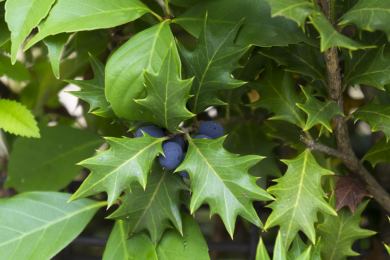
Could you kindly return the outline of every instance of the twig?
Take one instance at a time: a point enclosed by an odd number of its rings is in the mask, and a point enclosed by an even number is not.
[[[353,154],[345,154],[340,151],[331,148],[321,144],[316,143],[312,140],[310,140],[303,136],[300,136],[300,140],[306,144],[308,148],[312,150],[316,150],[341,159],[344,164],[353,172],[358,174],[368,185],[367,189],[374,197],[386,212],[390,213],[390,196],[386,191],[367,170],[364,166],[360,164],[358,158]]]

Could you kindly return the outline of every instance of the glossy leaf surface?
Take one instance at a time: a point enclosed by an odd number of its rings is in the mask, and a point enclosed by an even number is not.
[[[54,75],[58,80],[60,77],[60,61],[61,57],[64,47],[68,40],[71,35],[66,33],[61,33],[63,34],[53,35],[55,36],[50,36],[44,39],[44,42],[48,48],[50,58]]]

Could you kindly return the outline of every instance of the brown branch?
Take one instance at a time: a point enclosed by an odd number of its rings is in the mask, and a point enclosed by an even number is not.
[[[353,154],[345,154],[339,151],[326,146],[321,144],[316,143],[312,140],[310,140],[301,135],[300,140],[306,144],[309,149],[319,151],[338,158],[341,159],[344,164],[353,172],[358,174],[368,185],[367,189],[374,197],[383,208],[390,214],[390,196],[386,191],[367,170],[364,166],[360,164],[358,158]]]

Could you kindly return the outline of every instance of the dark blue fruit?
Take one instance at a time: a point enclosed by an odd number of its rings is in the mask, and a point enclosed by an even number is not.
[[[180,171],[178,172],[183,178],[190,179],[189,173],[186,171]],[[183,153],[182,160],[181,164],[184,160],[186,155],[186,154],[187,153]]]
[[[156,126],[145,126],[138,129],[135,134],[135,138],[141,137],[143,136],[143,132],[142,134],[141,130],[148,134],[149,135],[156,138],[164,137],[165,136],[164,133],[160,127]]]
[[[215,139],[223,136],[223,128],[220,124],[210,121],[204,121],[199,127],[198,131],[199,135],[205,135],[210,137],[213,139]]]
[[[203,138],[211,140],[212,138],[206,135],[198,135],[193,138],[194,139],[199,139]]]
[[[176,143],[172,142],[168,142],[162,146],[165,156],[161,155],[159,157],[159,162],[162,167],[166,170],[172,170],[178,167],[182,161],[183,153],[183,151],[181,147]]]
[[[174,136],[171,140],[170,138],[169,142],[173,142],[177,143],[184,151],[184,141],[183,136],[179,135],[181,136],[178,135],[176,136]]]

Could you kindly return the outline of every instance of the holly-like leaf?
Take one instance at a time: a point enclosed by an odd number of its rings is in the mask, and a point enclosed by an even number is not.
[[[379,104],[375,104],[375,98],[368,103],[362,107],[358,109],[353,113],[354,117],[354,123],[360,119],[368,123],[371,127],[371,131],[374,132],[379,131],[383,131],[386,137],[386,142],[390,141],[390,106],[386,105]]]
[[[300,152],[304,151],[306,148],[306,144],[305,144],[301,141],[300,140],[300,135],[302,135],[302,129],[295,125],[286,121],[278,120],[274,120],[276,121],[266,121],[264,124],[268,127],[267,136],[281,140],[284,142],[283,145],[288,145],[297,150]]]
[[[136,103],[134,100],[145,98],[147,93],[144,84],[143,70],[145,70],[151,73],[157,73],[161,66],[163,59],[174,40],[172,33],[169,26],[168,22],[162,22],[137,34],[129,40],[117,50],[112,55],[108,61],[106,67],[106,99],[110,102],[115,113],[118,117],[122,117],[131,120],[145,120],[155,122],[152,113],[146,108]],[[174,45],[175,50],[174,53],[177,61],[180,59],[176,49],[176,45]],[[178,63],[177,71],[181,71],[180,63]]]
[[[203,23],[203,18],[207,11],[212,28],[220,32],[226,31],[239,21],[244,20],[242,26],[239,31],[235,43],[238,45],[254,45],[266,47],[273,46],[286,46],[293,43],[304,41],[316,46],[316,42],[304,34],[301,28],[299,28],[295,22],[284,17],[271,17],[271,9],[268,3],[262,0],[243,0],[239,1],[233,0],[216,0],[212,1],[203,1],[188,10],[177,18],[172,21],[177,23],[197,38],[200,34]]]
[[[367,196],[372,198],[373,196],[364,189],[368,186],[363,180],[359,179],[349,176],[344,176],[334,175],[334,177],[338,179],[335,190],[334,189],[334,194],[337,198],[337,202],[335,208],[336,212],[340,210],[343,206],[348,206],[353,213],[355,213],[356,206],[362,201],[363,197]]]
[[[96,58],[90,54],[90,60],[91,64],[94,74],[94,79],[90,80],[66,80],[67,83],[73,84],[83,89],[82,91],[75,91],[67,92],[81,99],[86,101],[90,104],[90,108],[89,112],[99,116],[111,118],[115,118],[116,116],[114,112],[110,103],[106,100],[105,93],[105,68],[103,64]]]
[[[286,65],[285,70],[287,71],[309,76],[314,80],[326,81],[325,74],[325,62],[324,58],[323,53],[320,53],[317,49],[310,45],[305,43],[300,43],[296,44],[293,44],[286,47],[273,47],[268,50],[266,49],[261,49],[260,52],[263,55],[273,59],[277,61],[279,65]]]
[[[271,8],[271,13],[272,17],[283,16],[292,20],[298,23],[298,25],[304,29],[306,19],[308,15],[319,14],[319,12],[313,9],[313,4],[307,1],[303,0],[265,0],[270,4]]]
[[[3,130],[12,134],[30,137],[40,138],[39,129],[33,115],[31,113],[26,107],[19,103],[13,100],[1,99],[0,102],[0,126]]]
[[[236,24],[227,30],[217,35],[212,28],[209,20],[206,14],[204,22],[196,48],[194,52],[190,52],[182,45],[178,43],[179,52],[182,58],[183,66],[186,72],[187,78],[195,77],[193,83],[190,93],[195,96],[189,100],[189,104],[193,113],[199,113],[203,111],[208,107],[214,105],[223,105],[225,103],[218,99],[216,93],[221,90],[234,89],[246,83],[235,79],[230,76],[233,70],[240,67],[238,61],[250,46],[246,45],[242,46],[238,46],[234,44],[235,38],[242,22]]]
[[[159,125],[171,131],[180,132],[178,128],[180,123],[194,116],[191,112],[187,110],[186,105],[187,100],[191,97],[189,94],[193,79],[181,80],[180,72],[176,70],[179,66],[180,60],[176,60],[173,47],[171,46],[168,51],[157,74],[155,74],[145,71],[144,72],[145,83],[148,95],[145,99],[140,100],[136,100],[137,103],[142,105],[149,109],[155,118]]]
[[[189,146],[185,160],[176,170],[177,172],[185,170],[190,174],[191,183],[192,197],[190,207],[191,213],[195,212],[204,202],[210,204],[210,215],[219,214],[221,217],[231,237],[233,237],[236,217],[239,215],[258,226],[263,226],[254,209],[252,203],[254,200],[265,201],[271,200],[274,198],[256,185],[257,178],[248,174],[248,169],[260,161],[263,157],[254,155],[239,157],[226,151],[222,146],[226,136],[214,140],[202,139],[191,139],[188,135]]]
[[[390,163],[390,142],[387,142],[386,138],[384,136],[380,141],[373,146],[364,156],[363,160],[362,161],[366,160],[370,162],[371,163],[374,168],[376,164],[380,162]]]
[[[261,98],[256,102],[249,105],[253,107],[264,107],[276,114],[269,119],[272,120],[285,120],[297,125],[303,129],[305,126],[305,116],[302,110],[294,104],[296,103],[300,103],[304,100],[304,95],[298,95],[295,89],[295,81],[292,77],[291,73],[284,71],[282,67],[277,67],[273,61],[270,61],[266,66],[265,72],[261,74],[259,79],[254,82],[250,85],[257,90]]]
[[[298,258],[309,246],[306,245],[301,239],[299,234],[297,234],[294,239],[292,245],[291,249],[287,252],[287,259],[290,260],[294,260]]]
[[[143,230],[148,230],[152,240],[155,244],[160,240],[163,233],[166,228],[172,228],[170,221],[180,233],[182,236],[182,223],[180,213],[180,209],[181,199],[180,194],[181,190],[188,190],[187,186],[179,175],[167,170],[163,170],[158,161],[152,159],[153,166],[148,176],[148,182],[145,188],[138,183],[133,181],[129,188],[125,190],[125,196],[121,198],[121,207],[107,218],[119,220],[117,219],[129,220],[129,227],[128,231],[130,236]]]
[[[346,48],[350,50],[353,50],[369,48],[374,48],[375,46],[366,45],[362,43],[358,42],[347,37],[338,32],[329,22],[323,14],[315,16],[310,16],[311,22],[320,34],[321,38],[321,53],[328,49],[335,46],[340,47]]]
[[[276,239],[273,254],[273,260],[286,260],[287,258],[285,249],[283,245],[283,241],[279,230]],[[256,256],[256,260],[270,260],[269,256],[266,249],[261,237],[257,248]]]
[[[386,1],[376,0],[371,0],[369,1],[360,1],[341,18],[340,25],[354,24],[359,31],[364,30],[372,32],[378,30],[384,31],[390,42],[390,30],[389,26],[390,20],[389,14],[390,10],[390,2]]]
[[[308,117],[307,119],[305,128],[302,130],[308,130],[317,124],[321,124],[332,133],[332,129],[330,125],[330,121],[332,120],[335,115],[343,115],[341,110],[335,102],[330,101],[322,102],[313,97],[305,88],[301,86],[301,88],[307,99],[307,101],[305,104],[301,104],[297,103],[296,105],[300,108],[307,113]]]
[[[145,4],[138,0],[117,0],[113,2],[109,0],[74,0],[70,2],[67,0],[58,0],[43,24],[40,27],[40,31],[27,44],[23,50],[28,50],[31,46],[48,36],[66,32],[87,31],[104,28],[110,28],[133,21],[134,20],[151,11]],[[53,0],[45,0],[49,1],[53,2]],[[39,9],[40,8],[35,8],[32,10]]]
[[[257,248],[256,255],[256,260],[271,260],[267,252],[267,250],[264,244],[261,235],[260,238]],[[282,246],[283,249],[284,251],[284,247]]]
[[[390,58],[385,57],[383,53],[385,46],[383,46],[375,53],[373,53],[364,60],[364,63],[359,64],[356,68],[348,74],[348,78],[345,84],[351,85],[353,86],[357,84],[364,84],[368,85],[373,86],[379,89],[384,90],[384,85],[390,84]]]
[[[106,138],[106,140],[111,146],[109,150],[105,151],[99,151],[96,156],[83,161],[79,164],[91,170],[90,174],[77,191],[73,195],[70,201],[85,197],[105,191],[107,192],[109,208],[115,202],[123,190],[128,189],[133,181],[137,180],[145,190],[147,182],[147,177],[149,172],[152,167],[155,158],[159,153],[163,154],[162,142],[168,138],[154,138],[144,133],[144,136],[139,138]]]
[[[60,61],[63,50],[65,45],[68,41],[68,40],[71,35],[72,34],[62,33],[63,34],[53,35],[55,36],[50,36],[44,39],[44,42],[48,49],[51,62],[54,75],[58,80],[60,77]]]
[[[317,232],[321,239],[326,242],[321,245],[321,255],[323,260],[340,260],[344,259],[348,256],[355,256],[360,255],[351,249],[352,245],[356,240],[368,237],[377,233],[375,232],[360,228],[360,222],[362,221],[361,214],[366,207],[369,201],[367,200],[357,207],[355,213],[352,213],[348,208],[343,208],[338,211],[338,216],[334,216],[321,213],[323,220],[317,227]],[[328,203],[333,207],[336,205],[336,199],[333,193]]]
[[[287,253],[287,260],[321,260],[320,253],[320,247],[321,237],[319,237],[315,246],[309,245],[309,246],[304,243],[301,239],[299,234],[297,234],[293,241],[292,247]]]
[[[12,40],[11,54],[12,64],[16,63],[16,60],[19,49],[24,41],[30,33],[48,13],[52,5],[56,1],[52,0],[11,0],[6,2],[5,8],[6,10],[5,19],[11,32],[11,42]]]
[[[321,177],[327,175],[333,175],[333,173],[319,166],[312,155],[309,150],[306,150],[293,160],[282,160],[288,165],[288,169],[283,177],[275,180],[277,184],[267,189],[268,192],[276,197],[276,200],[268,206],[273,210],[266,223],[265,229],[278,225],[280,226],[285,248],[288,248],[299,230],[303,231],[313,244],[315,244],[315,235],[314,222],[317,222],[317,212],[321,211],[328,214],[337,215],[337,214],[322,197],[327,197],[321,187]]]

